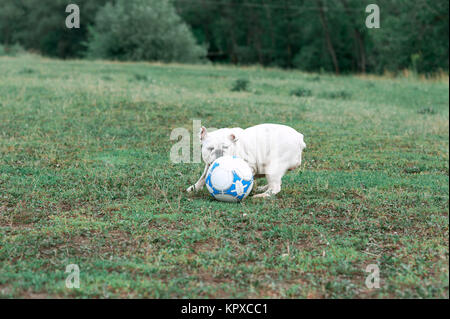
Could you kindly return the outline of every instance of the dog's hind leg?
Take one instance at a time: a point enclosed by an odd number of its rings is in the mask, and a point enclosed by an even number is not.
[[[267,185],[259,186],[257,187],[255,191],[258,192],[263,192],[267,191],[267,190],[269,186],[268,183]]]
[[[283,172],[279,172],[266,175],[268,182],[267,188],[263,193],[255,195],[252,197],[258,198],[269,197],[274,195],[280,192],[281,188],[281,179],[284,174],[284,170]]]

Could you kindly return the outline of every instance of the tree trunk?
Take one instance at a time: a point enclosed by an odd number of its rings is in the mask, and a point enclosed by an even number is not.
[[[359,30],[358,30],[356,22],[354,18],[351,14],[349,8],[349,6],[346,0],[341,0],[341,2],[345,8],[345,12],[349,19],[350,19],[353,26],[353,32],[357,47],[357,59],[359,68],[362,73],[366,73],[366,57],[364,43],[362,36]]]
[[[271,46],[269,56],[268,61],[272,62],[273,58],[273,52],[275,52],[275,34],[272,16],[271,12],[265,1],[263,0],[262,3],[264,7],[267,19],[269,26],[269,30],[271,42]]]
[[[340,73],[339,67],[334,47],[332,43],[325,16],[322,3],[320,0],[317,0],[319,11],[320,20],[323,28],[328,50],[332,60],[335,69],[335,73],[338,74]]]
[[[287,40],[287,48],[286,46],[287,52],[287,65],[290,69],[293,65],[292,62],[293,58],[292,53],[291,34],[291,18],[288,13],[289,13],[289,9],[287,5],[286,1],[284,1],[284,5],[286,16],[285,14],[285,18],[287,21],[287,32],[286,36]]]
[[[361,34],[357,28],[355,26],[354,33],[358,46],[359,50],[360,64],[360,70],[363,74],[366,73],[366,57],[364,45]]]
[[[235,32],[234,28],[235,24],[233,20],[233,15],[231,11],[230,13],[229,7],[223,7],[223,14],[226,18],[229,24],[228,26],[229,28],[229,37],[228,46],[227,50],[230,55],[231,61],[233,64],[237,64],[239,62],[238,57],[236,53],[236,49],[237,45],[236,41]]]

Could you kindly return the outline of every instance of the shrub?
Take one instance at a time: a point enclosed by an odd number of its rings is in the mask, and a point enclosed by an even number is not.
[[[146,75],[138,74],[134,74],[134,80],[139,81],[148,81],[149,79],[150,78]]]
[[[119,0],[114,4],[108,3],[98,11],[95,21],[95,25],[89,28],[88,53],[89,57],[124,60],[131,60],[194,62],[200,61],[206,54],[206,50],[196,44],[195,40],[190,30],[177,14],[172,4],[168,1],[152,0]]]
[[[249,83],[249,80],[245,79],[237,79],[234,83],[233,87],[232,87],[231,91],[247,91]]]
[[[437,112],[431,107],[424,107],[420,109],[416,112],[419,114],[434,114]]]
[[[291,91],[291,95],[294,95],[300,97],[308,97],[312,95],[312,91],[308,89],[300,88],[298,88]]]
[[[319,76],[315,75],[317,76],[309,77],[307,77],[306,80],[312,82],[320,82],[320,80],[321,80]]]
[[[11,45],[13,46],[8,46],[0,44],[0,56],[16,56],[21,54],[25,52],[25,51],[21,45],[17,44]]]
[[[328,92],[322,93],[320,96],[324,98],[331,99],[350,99],[352,96],[352,94],[346,91],[340,90],[342,91]]]

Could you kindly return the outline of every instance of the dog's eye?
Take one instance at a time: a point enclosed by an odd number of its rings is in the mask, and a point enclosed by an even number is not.
[[[229,147],[227,146],[223,146],[223,149],[227,149]]]
[[[214,148],[215,147],[208,147],[207,150],[212,151]]]

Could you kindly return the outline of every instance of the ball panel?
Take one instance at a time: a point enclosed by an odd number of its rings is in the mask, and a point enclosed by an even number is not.
[[[233,175],[230,171],[225,169],[220,166],[214,170],[211,174],[211,183],[214,189],[221,191],[227,189],[232,185],[233,181]]]
[[[253,178],[251,169],[250,169],[247,164],[247,167],[243,166],[235,167],[235,171],[241,178],[246,180],[250,180]]]
[[[216,194],[218,195],[214,195],[214,199],[215,198],[220,201],[229,202],[237,202],[238,200],[237,198],[231,195],[227,194]]]
[[[208,191],[210,194],[214,194],[214,190],[210,185],[210,183],[208,179],[205,184],[208,190]]]

